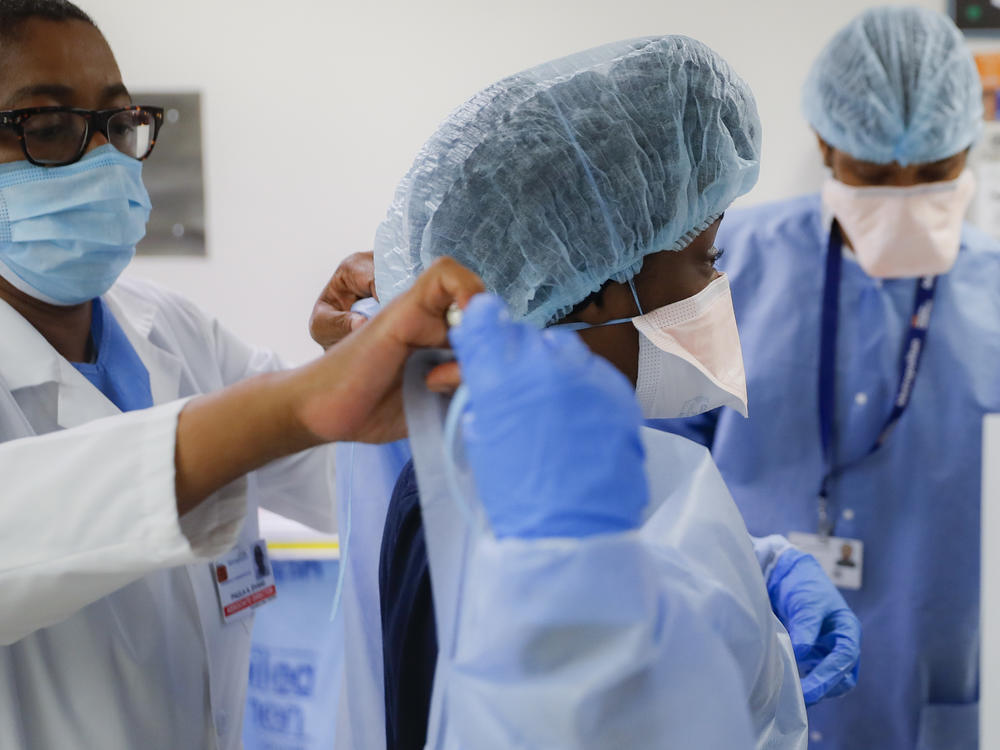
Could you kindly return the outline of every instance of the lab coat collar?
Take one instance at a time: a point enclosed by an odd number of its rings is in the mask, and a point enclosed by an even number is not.
[[[0,378],[12,392],[51,383],[58,384],[58,403],[57,422],[60,427],[69,428],[100,418],[120,413],[119,409],[85,378],[71,363],[61,356],[33,326],[5,301],[0,300]],[[161,403],[178,398],[182,364],[180,359],[152,343],[149,338],[156,326],[156,308],[154,304],[131,295],[119,301],[113,289],[103,300],[109,307],[148,370],[154,403]]]
[[[0,375],[12,391],[60,380],[59,355],[37,330],[11,306],[0,298]]]

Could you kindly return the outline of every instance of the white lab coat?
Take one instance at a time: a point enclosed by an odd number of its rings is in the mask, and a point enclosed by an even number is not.
[[[221,490],[179,520],[173,483],[176,422],[185,397],[216,390],[254,374],[281,368],[276,356],[246,346],[185,300],[148,284],[123,279],[103,298],[149,371],[154,408],[123,415],[9,306],[0,301],[0,475],[4,484],[0,509],[0,707],[0,749],[82,748],[164,750],[240,747],[252,619],[223,625],[207,559],[257,535],[257,504],[326,531],[334,528],[332,449],[320,448],[278,461]]]

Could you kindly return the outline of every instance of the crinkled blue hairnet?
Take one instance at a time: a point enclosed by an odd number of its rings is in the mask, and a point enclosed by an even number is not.
[[[803,107],[806,118],[821,137],[832,146],[860,160],[881,163],[898,162],[903,165],[932,162],[952,156],[974,144],[981,130],[983,115],[980,80],[971,54],[954,22],[941,13],[918,7],[881,7],[862,13],[834,36],[813,65],[804,87]]]
[[[719,217],[732,201],[755,185],[759,170],[760,124],[751,90],[722,58],[698,41],[679,35],[619,42],[567,57],[509,77],[487,88],[453,112],[420,151],[375,237],[376,288],[383,303],[407,288],[432,259],[449,255],[478,273],[489,289],[505,298],[514,316],[542,325],[560,317],[609,280],[626,281],[640,271],[645,254],[681,249]]]

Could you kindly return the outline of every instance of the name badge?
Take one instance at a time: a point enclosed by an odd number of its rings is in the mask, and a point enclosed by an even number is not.
[[[265,541],[261,539],[249,544],[239,544],[222,557],[211,564],[222,617],[225,624],[248,616],[255,609],[276,598],[276,587]]]
[[[788,536],[789,541],[799,549],[814,556],[837,587],[843,589],[856,590],[862,587],[863,556],[864,546],[861,540],[797,532],[791,532]]]

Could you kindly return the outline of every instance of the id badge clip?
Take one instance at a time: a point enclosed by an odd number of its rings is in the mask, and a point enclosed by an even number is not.
[[[799,532],[788,533],[788,539],[795,547],[814,556],[837,587],[842,589],[857,590],[862,587],[862,579],[864,555],[864,544],[861,540],[824,535]]]
[[[222,557],[211,563],[212,571],[219,602],[221,615],[224,623],[232,622],[246,617],[255,609],[273,600],[276,596],[276,587],[265,541],[261,539],[249,544],[239,544]]]

